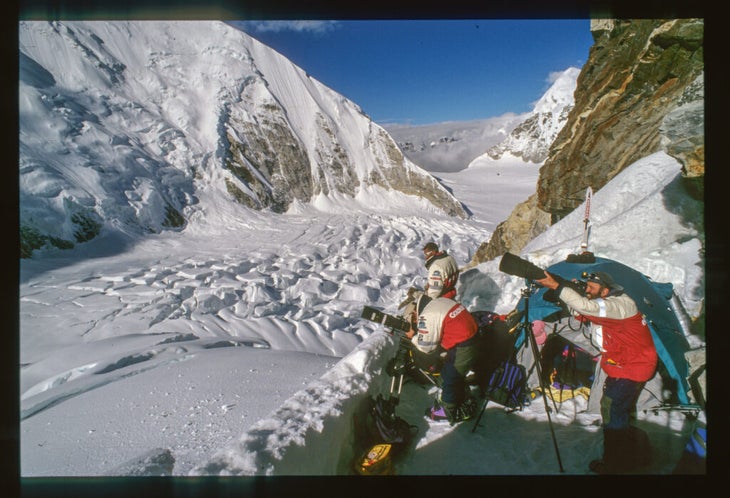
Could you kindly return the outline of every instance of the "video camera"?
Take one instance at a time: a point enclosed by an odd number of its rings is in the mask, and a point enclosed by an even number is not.
[[[411,323],[405,318],[387,314],[376,308],[365,305],[361,314],[361,318],[384,325],[392,329],[405,333],[411,331]],[[423,291],[415,287],[410,287],[407,293],[406,299],[399,304],[398,309],[400,310],[410,303],[417,302],[421,295],[423,295]]]
[[[435,366],[442,361],[440,349],[428,354],[420,353],[410,340],[405,334],[411,330],[411,323],[407,320],[396,316],[390,315],[370,306],[365,306],[360,317],[389,327],[395,332],[400,332],[398,349],[395,356],[389,361],[386,367],[387,373],[394,378],[409,374],[417,383],[439,385],[440,379],[438,372],[440,368]],[[395,386],[391,384],[391,392]]]
[[[510,275],[516,276],[530,280],[539,280],[545,278],[545,271],[532,263],[513,254],[509,253],[505,253],[500,261],[499,270]],[[572,288],[582,295],[585,294],[587,283],[581,280],[573,281],[563,278],[550,272],[551,276],[562,285]]]
[[[409,332],[411,329],[411,323],[406,319],[388,314],[369,306],[365,306],[362,311],[361,317],[372,322],[381,324],[392,329],[405,333]]]

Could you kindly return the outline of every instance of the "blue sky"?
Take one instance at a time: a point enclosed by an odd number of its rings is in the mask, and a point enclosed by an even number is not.
[[[572,66],[580,68],[586,62],[592,42],[589,19],[556,19],[486,20],[471,19],[467,20],[348,20],[326,21],[256,21],[236,23],[244,31],[281,53],[316,79],[358,104],[378,124],[402,123],[415,125],[491,118],[510,112],[519,113],[531,111],[533,105],[551,85],[551,76]]]

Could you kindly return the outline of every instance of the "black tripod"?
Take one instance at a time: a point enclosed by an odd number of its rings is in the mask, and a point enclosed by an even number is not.
[[[405,375],[411,366],[411,362],[409,356],[409,344],[402,335],[399,339],[399,344],[395,356],[389,362],[386,367],[386,372],[391,376],[390,397],[393,401],[394,405],[397,404],[400,397]]]
[[[523,322],[521,326],[526,336],[526,343],[529,342],[533,356],[533,359],[541,390],[546,413],[548,417],[549,425],[554,446],[560,470],[562,473],[564,471],[551,419],[551,411],[548,405],[547,399],[549,387],[545,386],[545,382],[543,377],[541,364],[539,360],[540,355],[537,343],[532,330],[532,325],[529,319],[529,301],[530,297],[536,290],[537,285],[530,281],[529,286],[522,290],[522,296],[525,304]],[[486,408],[489,398],[487,397],[484,402],[481,410],[472,430],[474,433]]]

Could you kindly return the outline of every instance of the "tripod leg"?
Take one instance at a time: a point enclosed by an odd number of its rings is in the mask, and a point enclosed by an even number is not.
[[[476,419],[471,432],[475,432],[478,426],[488,403],[489,399],[488,395],[487,397],[485,397],[481,407],[479,411],[479,414]]]
[[[524,331],[527,336],[527,340],[529,343],[535,360],[535,364],[539,379],[540,385],[543,391],[543,401],[546,414],[548,418],[548,422],[559,467],[561,472],[564,472],[564,470],[557,442],[555,435],[549,408],[546,397],[547,392],[542,375],[542,371],[539,359],[539,349],[536,340],[532,331],[532,326],[529,320],[529,315],[528,311],[529,307],[529,293],[526,292],[524,296],[525,298],[525,306]]]

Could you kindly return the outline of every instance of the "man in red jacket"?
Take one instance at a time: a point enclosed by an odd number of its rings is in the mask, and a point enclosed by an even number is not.
[[[589,466],[592,471],[601,474],[626,473],[649,463],[651,450],[646,433],[631,425],[639,395],[645,383],[655,375],[658,358],[650,330],[632,298],[625,294],[622,287],[616,283],[610,275],[604,272],[595,272],[587,276],[585,296],[580,295],[577,291],[545,272],[546,277],[535,282],[552,290],[575,314],[590,320],[601,349],[601,367],[607,376],[604,385],[601,401],[601,413],[603,421],[604,450],[602,459],[592,461]]]
[[[434,420],[447,420],[452,424],[472,418],[477,403],[471,396],[466,381],[466,374],[473,369],[478,354],[477,343],[478,326],[473,316],[463,305],[451,299],[443,297],[432,298],[420,292],[405,311],[404,316],[410,319],[413,328],[405,334],[411,340],[419,355],[424,355],[431,358],[445,356],[440,366],[441,388],[441,400],[427,412],[427,416]]]

